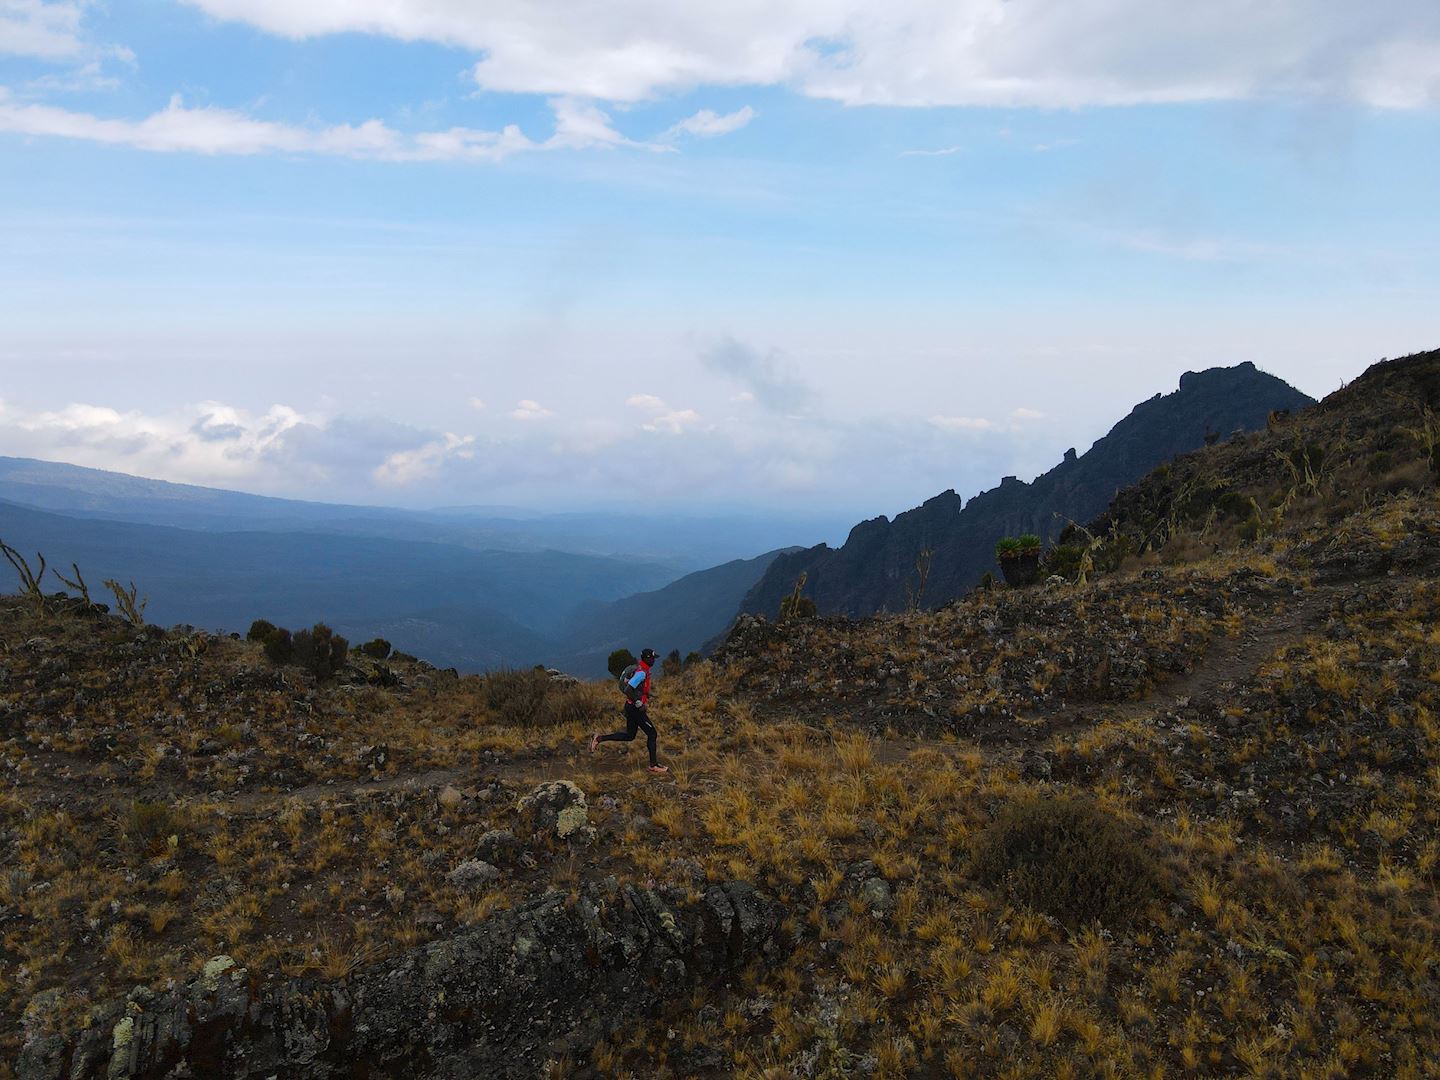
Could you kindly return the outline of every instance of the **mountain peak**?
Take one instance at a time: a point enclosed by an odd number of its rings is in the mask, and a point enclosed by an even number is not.
[[[1028,483],[1013,474],[963,504],[952,488],[891,519],[880,517],[856,525],[841,549],[815,548],[777,559],[744,601],[743,612],[773,615],[802,572],[807,576],[805,590],[823,613],[857,616],[906,607],[921,552],[931,551],[932,567],[924,595],[927,607],[964,595],[994,563],[994,543],[1003,536],[1030,533],[1053,540],[1069,521],[1088,521],[1103,511],[1118,490],[1139,480],[1158,465],[1236,431],[1263,428],[1272,410],[1295,410],[1312,403],[1307,396],[1249,362],[1183,374],[1177,390],[1140,402],[1082,456],[1070,447],[1055,467]]]

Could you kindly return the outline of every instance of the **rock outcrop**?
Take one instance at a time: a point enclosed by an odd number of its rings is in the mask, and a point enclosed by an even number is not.
[[[568,1054],[572,1062],[628,1016],[653,1011],[775,949],[781,910],[769,899],[743,882],[712,886],[694,904],[675,904],[660,893],[610,881],[572,895],[554,893],[336,983],[302,980],[259,986],[227,957],[216,958],[191,982],[161,994],[142,988],[93,1012],[89,1026],[79,1033],[43,1033],[43,1017],[36,1017],[16,1070],[20,1080],[158,1080],[185,1076],[215,1078],[467,1077],[526,1078],[542,1074],[546,1064]]]
[[[1176,392],[1141,403],[1083,455],[1068,450],[1060,464],[1028,484],[1012,476],[966,502],[949,490],[894,518],[879,517],[857,524],[839,549],[823,545],[777,557],[742,602],[741,611],[773,617],[802,572],[808,576],[803,594],[814,600],[821,615],[859,616],[905,610],[917,581],[916,562],[923,549],[933,553],[922,605],[931,609],[968,592],[987,570],[997,571],[993,545],[1004,536],[1032,533],[1053,541],[1069,520],[1086,523],[1104,510],[1118,490],[1136,482],[1163,463],[1237,431],[1263,429],[1272,410],[1300,410],[1313,401],[1283,381],[1246,364],[1184,374]]]

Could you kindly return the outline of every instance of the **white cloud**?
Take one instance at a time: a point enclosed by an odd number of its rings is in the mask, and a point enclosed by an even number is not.
[[[668,0],[623,0],[580,6],[561,0],[360,0],[296,3],[291,0],[187,0],[218,18],[238,20],[293,39],[348,31],[441,42],[483,53],[473,72],[483,89],[629,102],[701,86],[791,85],[806,94],[852,104],[1070,107],[1269,98],[1346,98],[1382,108],[1415,108],[1440,102],[1440,7],[1431,0],[1395,0],[1374,4],[1314,0],[1223,0],[1187,6],[1179,18],[1173,5],[1133,0],[894,0],[882,6],[866,0],[779,0],[676,4]]]
[[[947,156],[962,152],[964,147],[957,145],[935,149],[909,149],[901,152],[899,156]]]
[[[460,436],[446,432],[442,437],[416,448],[392,453],[372,472],[376,481],[388,487],[408,486],[419,480],[432,477],[447,460],[454,459],[468,460],[474,456],[475,436]]]
[[[644,430],[651,432],[661,432],[679,436],[687,429],[698,425],[702,419],[694,409],[672,410],[656,416],[642,426]]]
[[[497,161],[517,152],[622,147],[654,150],[663,148],[630,140],[609,126],[608,116],[597,107],[563,98],[551,102],[556,124],[554,132],[546,141],[533,141],[512,124],[497,132],[456,127],[439,132],[402,133],[377,120],[319,128],[308,128],[254,119],[238,111],[209,107],[186,107],[177,94],[164,109],[141,120],[108,119],[47,105],[17,103],[0,86],[0,131],[29,135],[73,138],[152,151],[236,155],[271,153],[314,154],[389,161]]]
[[[691,116],[677,123],[665,132],[662,138],[677,138],[682,135],[704,138],[715,137],[731,133],[747,125],[756,115],[754,110],[748,105],[732,113],[720,115],[709,109],[703,109]]]
[[[1045,418],[1046,414],[1040,411],[1026,407],[1017,407],[1010,415],[1011,419],[1018,422],[1035,421],[1041,420]]]
[[[7,411],[0,420],[0,432],[15,450],[101,468],[119,468],[144,475],[211,483],[252,478],[260,474],[267,459],[282,450],[287,438],[299,427],[317,422],[288,406],[276,404],[259,416],[217,402],[205,402],[161,415],[74,402],[59,409],[36,412]]]
[[[67,59],[81,54],[86,49],[80,33],[83,4],[76,2],[45,2],[41,0],[0,0],[0,55],[16,55],[48,60]]]
[[[962,416],[951,416],[937,415],[929,418],[929,423],[934,426],[943,430],[970,432],[982,432],[995,430],[998,425],[987,419]]]
[[[483,410],[486,406],[485,400],[477,396],[469,398],[469,403],[470,407],[476,410]]]
[[[540,420],[553,416],[552,412],[536,401],[528,399],[522,399],[517,403],[517,407],[509,414],[515,419],[521,421],[533,421]]]
[[[666,403],[660,398],[654,395],[646,394],[633,395],[627,400],[626,404],[631,407],[655,411],[662,411],[667,408]]]

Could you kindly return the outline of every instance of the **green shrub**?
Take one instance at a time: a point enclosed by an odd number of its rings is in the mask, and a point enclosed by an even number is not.
[[[613,677],[618,679],[626,668],[636,663],[638,659],[626,648],[620,648],[610,654],[607,661],[607,668]]]
[[[1044,560],[1042,572],[1044,576],[1058,575],[1068,580],[1077,579],[1086,550],[1086,545],[1082,543],[1068,543],[1057,545],[1048,552]]]
[[[258,619],[253,621],[246,635],[246,640],[253,642],[264,643],[280,629],[266,619]]]
[[[1005,537],[998,541],[995,546],[996,557],[1001,560],[1018,556],[1020,552],[1020,544],[1018,539],[1013,537]]]
[[[276,627],[274,632],[264,639],[264,651],[267,658],[277,665],[289,664],[293,659],[294,653],[294,645],[291,633],[288,629]]]
[[[391,643],[387,639],[377,638],[358,646],[358,650],[365,656],[378,660],[383,660],[390,656],[392,649]]]
[[[336,634],[326,624],[318,623],[309,630],[300,630],[293,635],[292,662],[309,671],[319,679],[330,678],[344,666],[349,651],[347,639]]]
[[[1126,922],[1160,894],[1160,876],[1155,861],[1134,829],[1084,796],[1064,795],[1047,798],[1030,795],[1007,804],[994,822],[976,838],[972,851],[972,868],[978,879],[1007,891],[1014,900],[1074,926],[1094,921],[1114,926]]]

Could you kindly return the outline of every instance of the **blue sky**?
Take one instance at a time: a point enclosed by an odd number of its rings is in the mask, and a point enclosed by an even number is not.
[[[488,502],[560,507],[643,500],[686,508],[740,503],[892,514],[950,486],[969,496],[1007,473],[1032,476],[1191,369],[1250,360],[1319,396],[1384,356],[1439,346],[1440,8],[1426,1],[1359,6],[1318,0],[1171,6],[1127,0],[1080,0],[1061,9],[1032,0],[858,4],[846,0],[679,6],[644,0],[592,5],[444,0],[203,0],[94,3],[0,0],[0,451],[278,494],[419,505]]]

